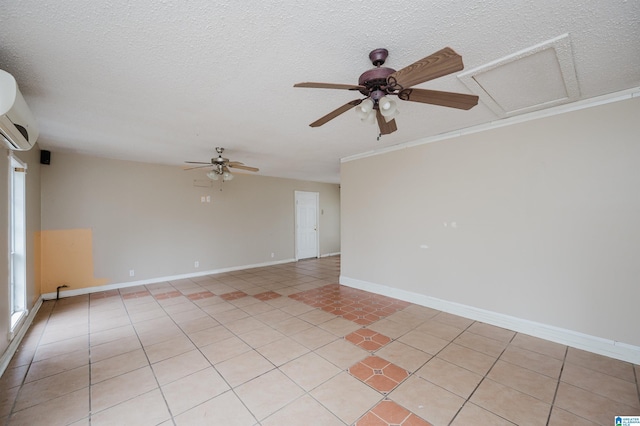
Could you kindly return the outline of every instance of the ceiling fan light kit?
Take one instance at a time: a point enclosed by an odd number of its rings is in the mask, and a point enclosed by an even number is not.
[[[390,117],[394,115],[397,111],[397,107],[396,102],[392,100],[385,96],[385,97],[380,98],[378,102],[380,111],[382,115],[386,117]]]
[[[373,123],[377,121],[381,135],[389,134],[397,130],[395,119],[399,112],[395,101],[389,96],[397,96],[400,100],[423,103],[467,110],[478,104],[478,96],[458,93],[411,88],[412,86],[459,71],[463,69],[462,57],[451,48],[447,47],[441,50],[397,71],[391,68],[383,67],[388,55],[387,49],[380,48],[370,52],[369,59],[376,68],[365,71],[359,78],[357,85],[308,82],[295,84],[293,87],[335,89],[357,91],[364,95],[365,99],[357,99],[349,102],[310,124],[311,127],[318,127],[337,117],[350,109],[355,108],[357,116],[364,122]]]
[[[218,167],[220,168],[215,168],[207,173],[206,176],[210,179],[216,181],[221,177],[223,182],[231,181],[234,177],[233,173],[232,175],[227,169],[226,171],[224,167]]]
[[[363,101],[357,106],[355,108],[356,113],[363,123],[373,124],[375,121],[375,113],[373,110],[374,106],[374,102],[369,98],[368,98]]]

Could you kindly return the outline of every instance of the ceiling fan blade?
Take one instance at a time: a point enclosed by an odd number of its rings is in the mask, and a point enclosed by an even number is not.
[[[475,95],[464,94],[460,93],[438,91],[423,89],[404,89],[398,93],[398,98],[402,100],[409,101],[418,102],[436,105],[454,108],[468,110],[477,105],[479,97]]]
[[[309,82],[304,82],[302,83],[298,83],[294,85],[294,87],[311,88],[335,89],[348,90],[360,90],[366,87],[358,85],[338,84],[327,83]]]
[[[389,75],[387,79],[388,84],[393,88],[400,90],[461,70],[464,68],[461,56],[456,53],[453,49],[447,47]]]
[[[185,161],[185,163],[192,164],[205,164],[210,165],[213,163],[209,162],[203,162],[189,161]]]
[[[197,166],[185,168],[183,170],[187,171],[188,170],[198,169],[207,167],[211,167],[211,164],[207,164],[205,165]]]
[[[380,134],[384,135],[392,133],[397,130],[395,119],[390,120],[392,121],[387,122],[384,117],[379,110],[376,110],[376,116],[378,124],[380,130]]]
[[[235,161],[229,161],[227,164],[230,166],[244,165],[244,163]]]
[[[309,125],[311,127],[318,127],[333,119],[358,105],[363,101],[359,99],[351,101],[317,120]]]
[[[230,168],[245,170],[255,172],[259,171],[259,169],[257,168],[243,165],[233,164],[229,163],[228,166]]]

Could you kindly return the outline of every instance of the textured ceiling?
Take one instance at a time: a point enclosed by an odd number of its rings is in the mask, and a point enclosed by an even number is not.
[[[640,86],[640,0],[530,1],[395,1],[391,0],[341,1],[317,0],[304,5],[297,1],[262,1],[156,0],[88,2],[84,1],[21,0],[0,2],[0,68],[13,74],[39,125],[41,147],[55,151],[67,151],[135,161],[181,165],[185,160],[208,161],[217,146],[227,147],[227,157],[260,168],[260,174],[338,183],[340,158],[405,143],[503,118],[486,104],[488,94],[480,92],[480,104],[469,111],[399,101],[398,131],[377,140],[377,127],[360,123],[352,110],[319,128],[310,128],[308,124],[358,96],[348,91],[292,88],[294,83],[308,81],[355,84],[360,74],[371,67],[368,51],[382,46],[390,51],[386,65],[397,70],[448,45],[462,55],[466,70],[477,68],[568,33],[579,92],[577,99],[585,99]],[[472,93],[454,74],[422,84],[422,88]],[[504,67],[506,81],[517,81],[523,65]],[[510,91],[501,90],[500,102],[505,105],[528,105],[521,99],[509,99]],[[535,93],[533,85],[545,82],[538,76],[523,92]],[[542,56],[541,68],[549,61],[549,56]],[[195,179],[205,172],[191,171]]]

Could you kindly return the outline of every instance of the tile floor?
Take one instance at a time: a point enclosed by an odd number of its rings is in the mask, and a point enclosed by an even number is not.
[[[93,294],[45,302],[0,382],[0,417],[9,425],[358,425],[612,425],[614,415],[640,415],[639,387],[640,367],[412,304],[337,285],[341,258],[332,257]]]

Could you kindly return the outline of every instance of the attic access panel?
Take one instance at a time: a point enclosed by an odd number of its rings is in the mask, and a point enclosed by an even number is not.
[[[461,81],[501,118],[550,107],[578,100],[579,90],[569,35],[565,34],[558,37],[458,75]]]

